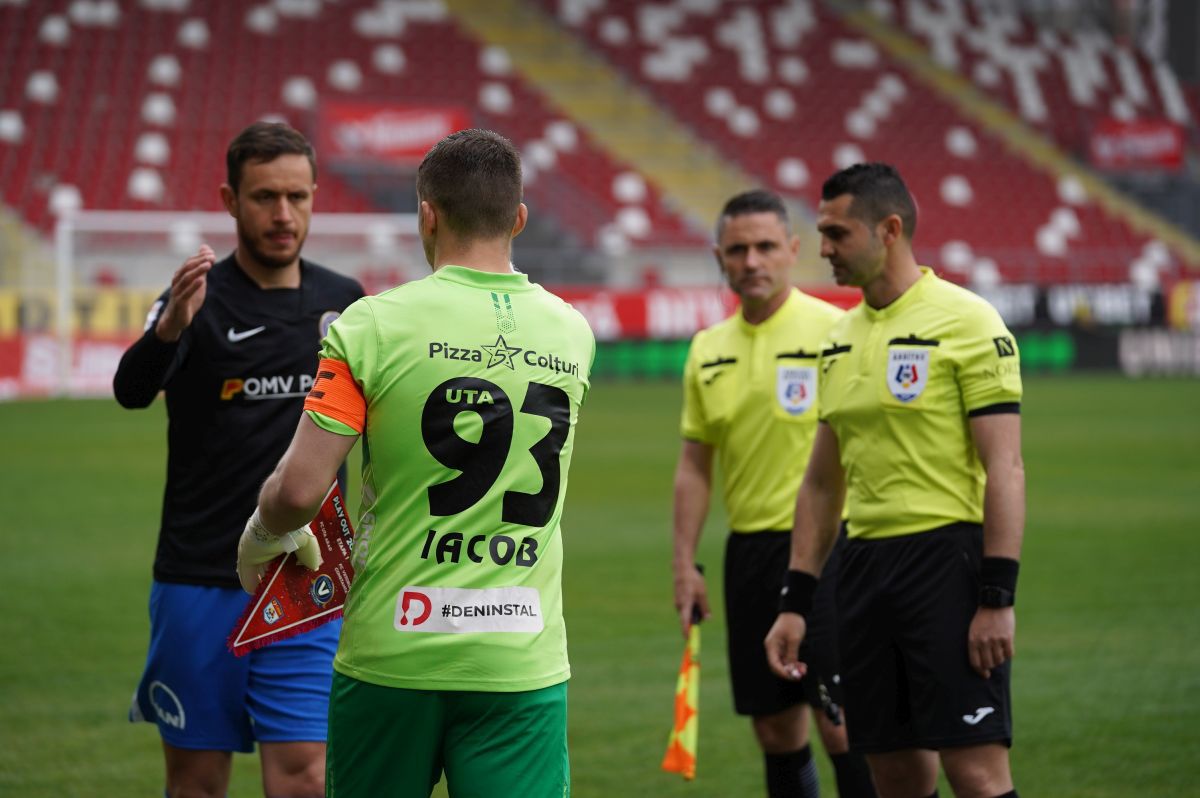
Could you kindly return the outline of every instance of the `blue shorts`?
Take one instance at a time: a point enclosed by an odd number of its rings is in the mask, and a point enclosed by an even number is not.
[[[145,668],[130,710],[130,721],[156,722],[165,743],[182,749],[251,752],[256,742],[326,741],[329,693],[332,681],[332,663],[342,623],[335,620],[307,633],[266,646],[237,659],[224,644],[250,598],[239,589],[163,583],[155,581],[150,596],[151,640]]]

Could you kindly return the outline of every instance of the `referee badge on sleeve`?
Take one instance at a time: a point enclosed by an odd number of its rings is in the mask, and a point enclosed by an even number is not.
[[[803,414],[812,406],[817,390],[817,371],[815,366],[777,366],[777,398],[782,409],[790,415],[795,416]]]
[[[928,380],[930,360],[930,349],[900,348],[891,347],[888,351],[889,356],[886,380],[891,394],[901,402],[908,403],[919,397],[923,391]]]

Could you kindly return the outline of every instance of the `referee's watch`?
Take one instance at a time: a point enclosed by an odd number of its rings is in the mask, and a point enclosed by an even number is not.
[[[980,587],[979,598],[979,605],[983,607],[992,608],[1005,608],[1014,606],[1015,602],[1015,595],[1013,591],[994,585],[984,585]]]

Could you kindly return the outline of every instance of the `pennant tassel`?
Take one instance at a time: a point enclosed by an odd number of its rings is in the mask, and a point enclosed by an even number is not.
[[[674,708],[674,724],[669,736],[667,750],[661,766],[664,771],[681,774],[687,781],[695,778],[698,726],[700,661],[700,624],[693,623],[690,627],[676,686]]]

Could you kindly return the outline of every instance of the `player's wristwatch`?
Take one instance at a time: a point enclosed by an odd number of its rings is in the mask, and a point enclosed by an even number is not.
[[[979,598],[979,605],[983,607],[992,608],[1005,608],[1014,606],[1015,602],[1015,595],[1013,591],[994,585],[984,585],[980,587]]]

